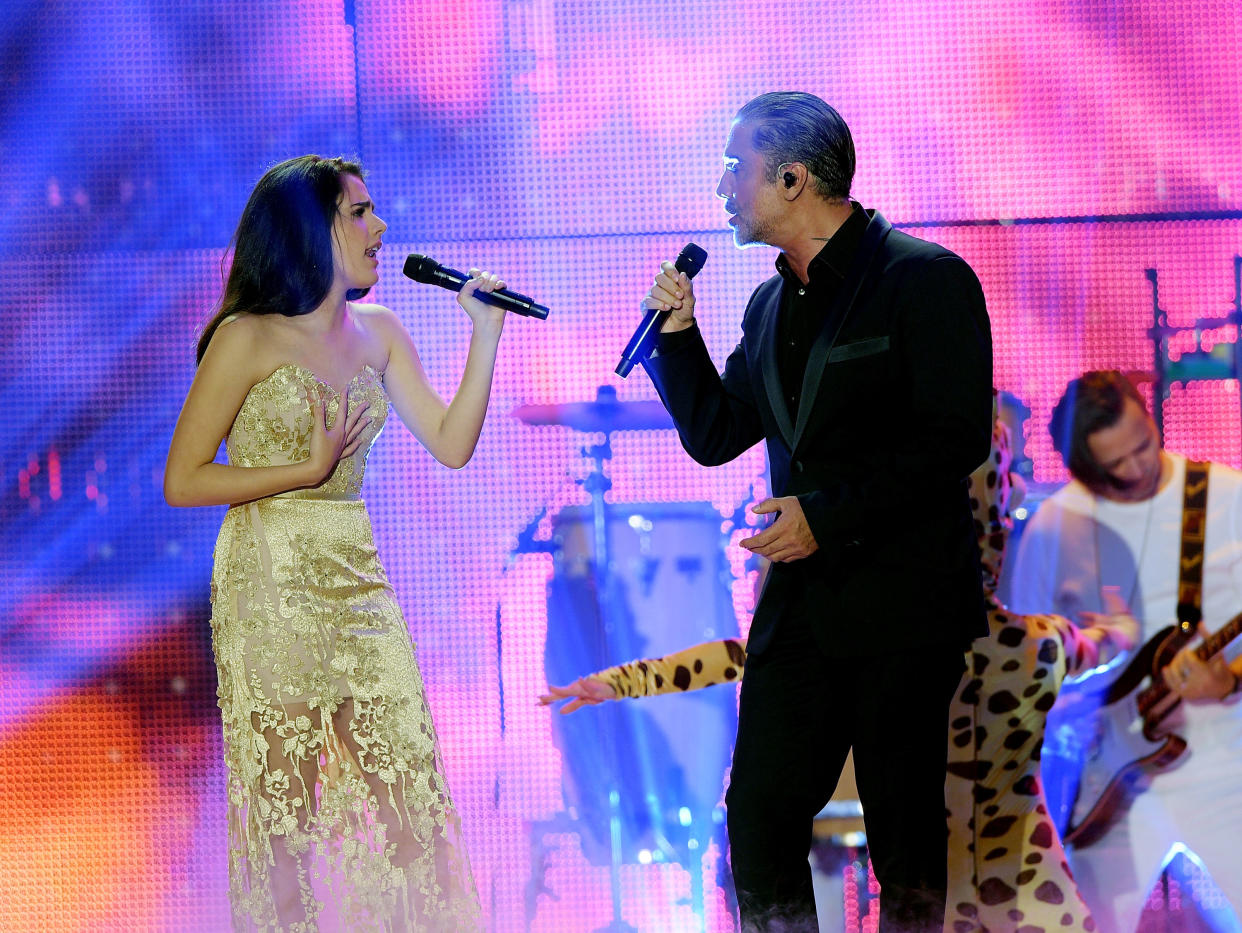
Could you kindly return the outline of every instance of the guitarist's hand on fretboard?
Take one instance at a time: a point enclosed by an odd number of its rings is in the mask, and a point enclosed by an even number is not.
[[[1235,676],[1221,654],[1214,654],[1206,660],[1199,658],[1196,645],[1186,645],[1162,671],[1163,678],[1169,689],[1186,701],[1197,704],[1218,702],[1228,696],[1236,684]],[[1201,638],[1208,638],[1209,632],[1201,621],[1198,627],[1198,633]]]

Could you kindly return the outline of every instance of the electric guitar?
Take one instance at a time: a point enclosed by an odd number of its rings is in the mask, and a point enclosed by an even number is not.
[[[1159,726],[1181,702],[1181,697],[1166,686],[1161,672],[1194,636],[1195,627],[1187,623],[1166,627],[1147,641],[1122,673],[1104,692],[1100,709],[1093,714],[1094,722],[1068,830],[1062,835],[1065,842],[1082,849],[1097,841],[1149,784],[1153,776],[1174,766],[1188,750],[1186,740],[1170,731],[1162,731]],[[1242,632],[1242,614],[1237,615],[1195,649],[1195,655],[1204,662],[1222,650]],[[1135,689],[1150,675],[1150,683],[1141,689]]]

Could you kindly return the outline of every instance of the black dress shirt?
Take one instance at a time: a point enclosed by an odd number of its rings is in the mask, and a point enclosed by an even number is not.
[[[776,269],[784,281],[778,331],[777,363],[786,403],[792,420],[796,422],[805,372],[812,344],[826,326],[834,331],[842,321],[828,319],[831,308],[861,243],[869,219],[857,202],[852,202],[853,212],[808,265],[808,282],[804,285],[791,268],[783,252],[776,260]]]

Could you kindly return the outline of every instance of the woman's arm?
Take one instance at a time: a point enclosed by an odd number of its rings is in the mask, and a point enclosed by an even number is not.
[[[339,459],[355,452],[362,430],[370,420],[364,408],[338,419],[333,429],[326,428],[323,402],[314,402],[309,458],[299,463],[266,467],[243,467],[213,463],[216,454],[252,386],[267,374],[258,372],[251,322],[244,317],[227,321],[217,330],[198,368],[172,436],[164,474],[165,501],[174,506],[202,506],[245,502],[286,491],[318,485],[331,473]],[[347,411],[348,397],[342,400],[342,409]]]
[[[385,388],[396,413],[424,447],[441,463],[453,469],[460,469],[471,459],[481,431],[488,405],[499,340],[503,326],[505,312],[474,297],[475,290],[489,292],[505,286],[498,277],[470,269],[472,277],[458,294],[458,302],[470,315],[473,326],[466,363],[459,385],[450,402],[446,404],[430,385],[412,340],[398,318],[388,309],[372,306],[366,308],[366,319],[378,332],[389,352],[384,377]]]

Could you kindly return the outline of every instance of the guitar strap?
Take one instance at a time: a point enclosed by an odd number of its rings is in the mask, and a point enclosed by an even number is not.
[[[1187,635],[1194,631],[1202,617],[1202,582],[1209,469],[1209,463],[1187,460],[1183,494],[1183,508],[1178,590],[1177,615],[1180,631]]]

